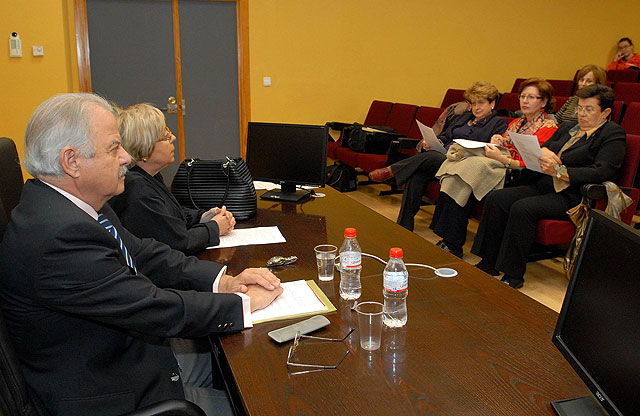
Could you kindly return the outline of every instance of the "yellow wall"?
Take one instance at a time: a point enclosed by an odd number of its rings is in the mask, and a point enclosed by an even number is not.
[[[617,40],[624,35],[636,40],[636,50],[640,52],[640,27],[637,22],[640,11],[640,2],[588,0],[574,1],[540,0],[501,0],[488,2],[408,0],[250,0],[251,118],[256,121],[323,123],[327,121],[362,121],[372,99],[432,106],[439,106],[447,88],[465,88],[478,79],[494,83],[500,91],[510,90],[515,77],[541,76],[552,79],[570,79],[578,67],[591,62],[606,66],[613,56]],[[272,87],[261,86],[264,75],[272,78]]]
[[[640,28],[637,24],[640,2],[615,0],[606,2],[600,0],[560,1],[501,0],[490,2],[407,0],[249,0],[251,103],[252,121],[322,123],[335,120],[362,121],[372,99],[438,106],[447,87],[465,88],[475,80],[482,79],[492,82],[502,91],[509,90],[516,76],[537,76],[565,79],[571,77],[577,67],[587,63],[606,65],[613,55],[616,41],[622,36],[631,36],[640,52]],[[28,118],[39,103],[53,94],[78,90],[73,18],[73,0],[0,0],[0,22],[5,38],[0,49],[0,134],[16,139],[22,157],[22,139]],[[7,38],[11,30],[20,33],[23,44],[23,58],[9,58]],[[32,45],[44,45],[45,57],[32,57]],[[273,87],[262,87],[263,76],[272,76]]]
[[[73,91],[77,82],[77,71],[72,68],[75,63],[75,51],[70,47],[75,29],[69,30],[69,18],[72,22],[72,0],[24,0],[16,1],[0,0],[0,25],[4,41],[0,42],[0,118],[0,135],[10,137],[15,140],[19,150],[21,159],[23,155],[23,138],[26,125],[34,109],[45,99],[55,94]],[[9,38],[11,32],[17,32],[22,40],[23,58],[9,58]],[[44,45],[44,57],[34,57],[31,50],[34,45]]]

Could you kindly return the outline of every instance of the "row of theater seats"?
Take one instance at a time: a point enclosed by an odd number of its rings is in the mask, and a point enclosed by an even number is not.
[[[444,109],[437,108],[374,100],[363,124],[377,126],[391,126],[400,134],[417,140],[421,137],[416,122],[418,120],[427,125],[432,126]],[[640,198],[640,165],[640,102],[629,102],[626,111],[619,110],[620,117],[624,116],[622,124],[627,131],[627,149],[620,176],[617,182],[619,186],[629,188],[627,191],[634,200],[634,204],[622,213],[622,220],[630,224]],[[392,164],[392,154],[380,155],[355,152],[338,142],[330,142],[328,156],[354,168],[359,168],[362,174]],[[575,232],[575,227],[570,221],[545,220],[537,222],[536,243],[543,247],[554,247],[565,245],[571,241]],[[438,197],[440,186],[437,179],[429,182],[425,190],[425,196],[435,203]],[[539,258],[559,255],[558,251],[539,252],[537,256],[533,256],[532,260]],[[443,101],[443,107],[447,105],[447,99],[458,93],[449,89]],[[478,204],[474,211],[474,217],[480,218],[483,204]],[[461,97],[456,97],[451,103],[461,101]],[[603,203],[599,202],[598,208],[604,209]],[[618,107],[624,107],[624,103],[619,102]]]

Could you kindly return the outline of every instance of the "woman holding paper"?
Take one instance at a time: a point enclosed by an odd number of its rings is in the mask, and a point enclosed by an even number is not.
[[[441,180],[441,188],[430,228],[443,239],[436,244],[441,248],[462,258],[469,216],[475,204],[493,189],[513,185],[517,180],[520,170],[525,166],[509,135],[510,132],[536,136],[540,145],[546,142],[557,129],[556,123],[549,118],[547,111],[554,107],[553,88],[545,79],[531,78],[522,82],[519,87],[520,105],[523,116],[511,122],[504,134],[492,136],[490,144],[486,145],[484,151],[486,157],[482,157],[479,152],[467,151],[454,145],[447,154],[447,158],[435,176]],[[496,145],[504,147],[499,149]]]
[[[120,111],[117,118],[123,146],[131,156],[133,165],[127,173],[125,179],[125,192],[110,199],[110,204],[128,230],[140,238],[151,237],[187,254],[195,254],[210,246],[219,244],[219,236],[228,234],[235,225],[234,216],[224,208],[212,208],[208,211],[192,209],[181,206],[164,183],[160,171],[174,162],[174,142],[176,138],[166,126],[164,116],[160,110],[148,104],[137,104]]]
[[[369,175],[373,181],[380,182],[393,178],[397,185],[407,184],[403,196],[401,208],[397,222],[404,227],[412,231],[414,226],[414,217],[419,209],[423,192],[428,181],[434,179],[435,174],[446,158],[443,153],[430,149],[426,144],[421,152],[411,157],[397,162],[390,166],[372,171]],[[453,119],[442,134],[437,136],[446,151],[455,139],[468,139],[478,141],[488,142],[492,135],[504,133],[508,123],[496,114],[494,109],[499,93],[496,87],[491,84],[483,82],[476,82],[466,90],[464,96],[471,104],[471,111],[467,111]]]
[[[504,272],[502,281],[515,289],[523,286],[527,257],[535,239],[537,221],[543,219],[553,219],[568,220],[567,210],[579,204],[581,199],[580,189],[583,184],[615,180],[624,159],[626,143],[626,134],[623,128],[608,119],[613,107],[614,94],[610,87],[599,85],[591,85],[578,90],[578,123],[564,123],[542,147],[543,156],[538,159],[542,173],[524,169],[521,181],[525,185],[493,191],[486,196],[481,222],[471,251],[483,259],[476,266],[485,271]]]

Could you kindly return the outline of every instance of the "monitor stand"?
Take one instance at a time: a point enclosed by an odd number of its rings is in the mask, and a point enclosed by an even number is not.
[[[608,416],[608,414],[596,400],[593,396],[587,396],[583,397],[551,402],[551,405],[553,409],[558,416]]]
[[[310,192],[303,190],[297,190],[295,185],[283,183],[280,190],[276,189],[266,192],[260,196],[261,199],[278,201],[285,202],[299,202],[304,199],[310,196]]]

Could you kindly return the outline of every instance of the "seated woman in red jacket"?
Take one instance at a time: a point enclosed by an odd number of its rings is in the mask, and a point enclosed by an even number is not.
[[[519,89],[520,106],[523,116],[512,121],[503,135],[494,135],[485,147],[486,159],[482,156],[472,156],[456,161],[446,160],[436,175],[441,179],[441,188],[430,228],[443,239],[436,244],[441,248],[459,257],[463,255],[462,247],[465,242],[468,219],[474,206],[487,192],[496,187],[501,187],[505,182],[505,177],[514,178],[525,165],[509,136],[509,132],[536,136],[540,145],[547,141],[557,130],[557,124],[549,118],[548,111],[552,110],[554,105],[553,88],[547,81],[539,78],[530,78],[521,83]],[[505,186],[514,185],[515,179],[510,179]],[[504,146],[506,150],[502,151],[494,145]],[[449,159],[455,158],[448,155]]]
[[[640,69],[640,54],[634,53],[633,48],[633,44],[630,38],[624,37],[619,40],[618,45],[618,51],[614,59],[607,68],[607,70]]]

